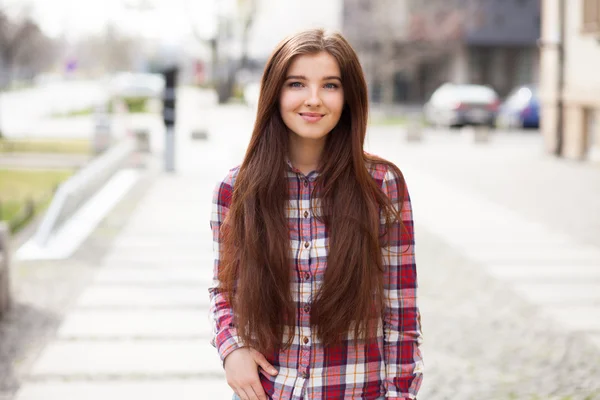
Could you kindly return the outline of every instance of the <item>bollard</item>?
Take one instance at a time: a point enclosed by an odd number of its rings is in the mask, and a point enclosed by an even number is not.
[[[147,155],[151,153],[150,136],[149,129],[141,128],[134,131],[133,134],[135,141],[134,151],[132,152],[130,165],[134,168],[145,168],[147,165]]]
[[[475,126],[465,126],[461,128],[461,132],[464,137],[469,141],[476,143],[485,143],[489,142],[489,138],[490,128],[484,125],[479,125]]]
[[[151,153],[150,142],[150,135],[148,129],[136,129],[134,133],[136,145],[136,151],[143,153]]]
[[[191,132],[191,139],[194,140],[207,140],[208,138],[208,133],[204,130],[200,129],[196,129]]]
[[[10,237],[8,224],[4,221],[0,221],[0,320],[7,313],[11,305],[11,293],[10,272],[9,241]]]
[[[418,118],[411,118],[407,125],[406,138],[407,142],[418,142],[422,141],[423,137],[423,126],[421,122]]]
[[[94,118],[94,132],[92,144],[93,146],[93,153],[97,155],[102,153],[110,147],[112,139],[111,134],[111,123],[106,104],[102,103],[95,107]]]
[[[474,142],[477,143],[485,143],[489,142],[490,132],[490,127],[486,125],[479,125],[475,127],[474,132]]]
[[[415,121],[410,121],[407,126],[406,129],[406,140],[409,142],[419,142],[423,140],[423,127],[419,122]]]

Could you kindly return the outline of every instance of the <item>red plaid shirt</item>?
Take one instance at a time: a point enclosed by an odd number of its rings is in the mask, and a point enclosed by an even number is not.
[[[377,399],[383,397],[394,399],[415,399],[422,380],[423,364],[419,347],[421,340],[420,316],[416,300],[417,277],[415,260],[412,212],[408,193],[405,188],[401,217],[408,231],[403,233],[399,223],[395,224],[389,234],[388,247],[382,249],[385,271],[384,283],[385,311],[378,328],[377,340],[371,343],[355,340],[349,335],[342,345],[327,348],[321,344],[310,323],[310,304],[322,283],[327,263],[327,232],[323,223],[314,217],[311,207],[311,195],[318,172],[313,172],[306,176],[289,165],[287,176],[289,183],[289,204],[286,209],[289,222],[292,255],[291,266],[295,271],[291,288],[297,307],[298,320],[292,346],[274,355],[265,355],[267,359],[279,372],[274,378],[259,374],[262,385],[270,399],[316,400],[321,399]],[[209,288],[214,336],[211,342],[217,349],[222,360],[243,345],[234,326],[232,309],[219,289],[217,274],[219,267],[219,231],[229,209],[235,181],[239,168],[234,168],[215,189],[211,222],[213,234],[215,259],[213,285]],[[402,187],[400,179],[393,171],[383,164],[368,165],[371,175],[389,197],[396,208],[400,207],[398,190]]]

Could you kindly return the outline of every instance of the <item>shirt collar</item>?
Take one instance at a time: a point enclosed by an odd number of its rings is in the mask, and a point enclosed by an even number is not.
[[[289,157],[286,157],[286,164],[288,168],[288,172],[289,171],[298,175],[302,177],[305,177],[310,180],[314,180],[319,176],[320,172],[319,170],[314,170],[309,173],[306,175],[298,169],[293,166]]]

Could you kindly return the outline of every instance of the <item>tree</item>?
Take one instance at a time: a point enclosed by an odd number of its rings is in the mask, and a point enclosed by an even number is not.
[[[202,34],[195,23],[191,22],[192,34],[198,42],[210,49],[211,57],[211,74],[213,82],[217,91],[219,102],[224,104],[234,93],[236,76],[239,71],[249,67],[248,47],[250,34],[258,11],[258,0],[236,0],[235,9],[228,12],[215,12],[216,28],[210,37]],[[226,43],[232,41],[240,44],[239,60],[230,59],[228,55],[223,55]]]
[[[14,78],[17,68],[28,72],[30,77],[40,72],[54,61],[56,54],[54,43],[47,37],[42,32],[39,27],[33,20],[28,17],[20,19],[12,19],[4,12],[0,9],[0,69],[2,72],[0,79],[0,87],[4,88],[11,83]]]
[[[135,40],[123,34],[113,25],[108,25],[102,34],[83,38],[74,46],[74,54],[77,59],[80,68],[90,70],[97,69],[100,65],[105,72],[115,72],[129,70],[133,70],[135,54],[138,46]]]
[[[390,105],[393,101],[395,75],[399,72],[409,71],[428,61],[448,56],[464,43],[465,35],[469,28],[470,21],[476,20],[480,0],[381,0],[374,2],[367,0],[345,0],[345,27],[352,42],[362,56],[371,75],[376,76],[383,84],[382,102]]]
[[[251,30],[255,20],[257,12],[257,0],[238,0],[238,8],[241,12],[241,24],[242,28],[241,37],[241,51],[240,64],[239,68],[242,69],[248,68],[249,39]]]

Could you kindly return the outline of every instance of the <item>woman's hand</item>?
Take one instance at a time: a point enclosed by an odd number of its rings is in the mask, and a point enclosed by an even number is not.
[[[278,371],[271,365],[261,353],[251,348],[244,347],[236,350],[229,354],[225,359],[224,366],[227,382],[228,384],[242,400],[268,400],[268,399],[260,382],[258,368],[262,368],[265,372],[273,376],[277,375]]]

